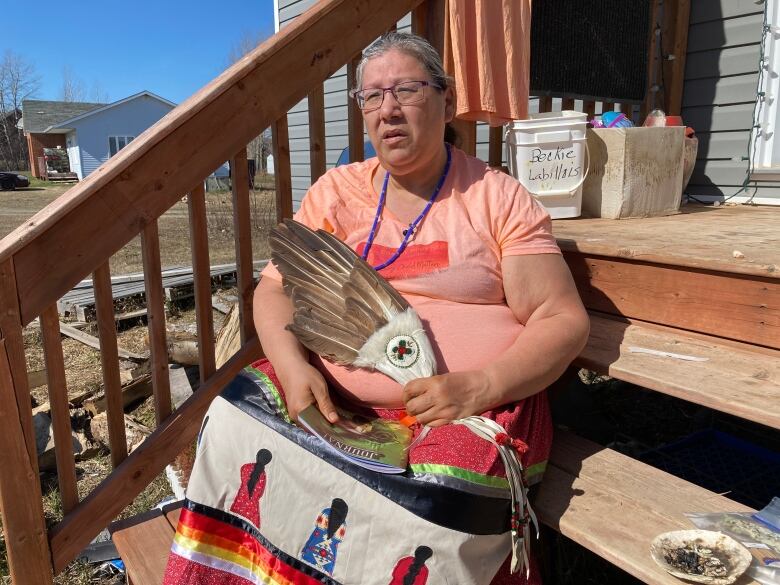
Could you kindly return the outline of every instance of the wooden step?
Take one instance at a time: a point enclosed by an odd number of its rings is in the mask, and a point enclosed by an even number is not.
[[[109,529],[113,541],[125,565],[129,585],[161,585],[177,524],[182,502],[176,502],[166,506],[112,524]]]
[[[780,351],[636,321],[621,320],[591,311],[591,330],[587,346],[574,363],[579,366],[694,403],[780,429]],[[707,360],[690,361],[676,357],[650,354],[644,350],[663,352]]]
[[[557,431],[548,467],[537,498],[532,504],[541,521],[646,583],[657,585],[679,585],[680,581],[669,575],[655,564],[649,555],[650,544],[654,537],[663,532],[694,527],[684,514],[688,512],[750,512],[749,508],[633,459],[564,431]],[[738,582],[744,585],[757,582],[744,578]]]

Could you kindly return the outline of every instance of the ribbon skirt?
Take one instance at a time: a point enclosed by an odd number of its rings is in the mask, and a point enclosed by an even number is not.
[[[457,424],[431,430],[411,452],[409,471],[401,476],[372,472],[336,456],[317,438],[289,423],[283,391],[268,361],[259,361],[246,368],[211,405],[199,433],[196,459],[164,579],[165,585],[223,583],[400,585],[447,584],[455,585],[540,583],[534,562],[528,581],[524,574],[509,575],[507,558],[510,551],[510,504],[508,484],[497,449]],[[531,447],[522,459],[529,483],[540,481],[550,446],[552,433],[546,397],[543,392],[516,405],[485,414],[502,425],[510,436],[524,440]],[[374,411],[385,418],[399,418],[398,411]]]

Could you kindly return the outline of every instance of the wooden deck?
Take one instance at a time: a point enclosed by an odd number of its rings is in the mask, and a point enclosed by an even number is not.
[[[594,218],[554,220],[554,232],[563,251],[628,259],[685,267],[780,279],[780,208],[767,206],[719,206],[685,205],[678,215],[652,218],[617,220]]]

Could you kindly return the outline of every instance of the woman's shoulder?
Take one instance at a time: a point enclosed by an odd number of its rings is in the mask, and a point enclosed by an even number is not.
[[[315,182],[311,186],[307,193],[306,198],[323,203],[327,202],[331,204],[345,204],[354,203],[356,198],[365,198],[367,194],[367,186],[370,181],[371,174],[377,163],[376,158],[335,167],[328,170]]]

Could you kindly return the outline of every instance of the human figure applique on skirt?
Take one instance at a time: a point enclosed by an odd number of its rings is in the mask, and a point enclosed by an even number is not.
[[[255,462],[243,465],[240,470],[241,480],[241,485],[231,506],[230,511],[241,516],[249,521],[256,527],[260,529],[260,500],[265,490],[267,480],[266,467],[273,457],[268,449],[261,449],[257,452]]]
[[[316,519],[316,526],[302,549],[300,558],[328,575],[333,575],[339,543],[343,541],[346,530],[346,519],[348,511],[348,506],[345,501],[339,498],[334,498],[330,507],[323,510]]]
[[[389,585],[426,585],[428,578],[429,571],[425,564],[427,560],[431,558],[433,554],[432,548],[425,546],[418,546],[415,551],[413,556],[405,557],[399,560],[394,568]]]

